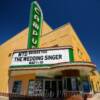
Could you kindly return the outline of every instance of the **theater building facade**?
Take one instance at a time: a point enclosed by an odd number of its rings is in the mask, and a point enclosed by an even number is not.
[[[96,65],[92,62],[90,57],[70,23],[68,23],[54,30],[44,21],[43,20],[41,36],[40,34],[39,48],[27,48],[27,44],[29,43],[29,36],[28,31],[29,33],[29,28],[24,29],[24,30],[13,37],[1,45],[0,46],[0,95],[13,94],[32,96],[38,96],[55,98],[58,97],[67,97],[65,96],[72,94],[70,95],[80,94],[78,95],[90,94],[92,95],[100,91],[100,78],[98,73],[96,70]]]

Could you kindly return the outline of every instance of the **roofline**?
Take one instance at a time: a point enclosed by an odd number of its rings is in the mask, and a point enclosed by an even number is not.
[[[61,26],[56,28],[50,32],[47,33],[41,36],[42,37],[47,35],[51,33],[64,27],[68,25],[71,25],[72,27],[71,23],[67,22],[69,23],[65,23],[65,24]]]

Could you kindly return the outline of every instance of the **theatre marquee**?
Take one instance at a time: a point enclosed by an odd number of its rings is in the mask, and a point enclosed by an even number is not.
[[[35,66],[33,67],[37,66],[35,67],[39,66],[39,67],[41,66],[50,65],[62,63],[73,61],[73,53],[71,48],[46,48],[42,49],[36,49],[24,50],[18,51],[13,53],[11,65],[11,67],[17,66],[21,67],[19,66]]]

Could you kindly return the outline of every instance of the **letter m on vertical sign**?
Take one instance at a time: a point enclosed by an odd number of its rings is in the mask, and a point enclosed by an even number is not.
[[[29,27],[28,40],[28,48],[39,48],[40,42],[40,37],[42,29],[43,15],[42,11],[39,5],[36,1],[33,1],[31,5],[30,14]]]

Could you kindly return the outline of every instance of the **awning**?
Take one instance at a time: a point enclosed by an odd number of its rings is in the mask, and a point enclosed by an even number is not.
[[[31,74],[33,73],[37,75],[43,75],[54,74],[58,74],[56,73],[61,74],[59,73],[65,70],[72,70],[70,69],[75,70],[79,70],[81,74],[89,74],[90,71],[91,73],[91,71],[96,69],[96,65],[90,62],[71,62],[69,63],[64,63],[56,64],[48,66],[43,66],[42,68],[40,67],[32,67],[26,66],[28,67],[25,66],[24,68],[24,66],[19,68],[19,67],[14,68],[10,68],[10,75],[12,76],[16,75]]]

